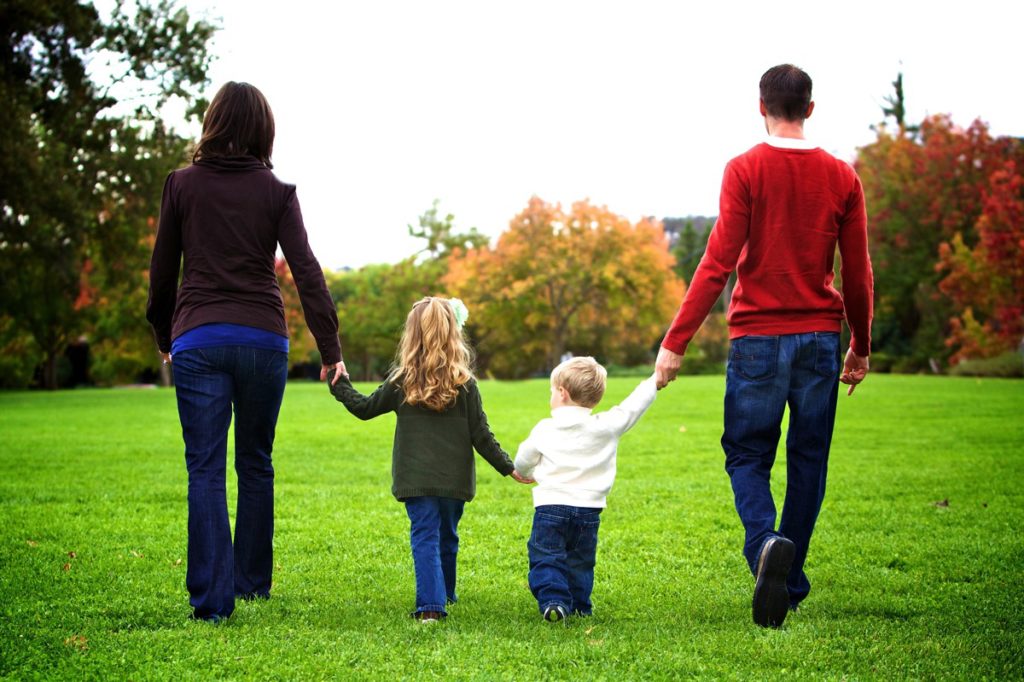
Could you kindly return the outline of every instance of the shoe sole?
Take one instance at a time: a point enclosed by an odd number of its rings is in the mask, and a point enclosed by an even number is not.
[[[544,620],[551,623],[562,621],[566,619],[566,613],[557,608],[549,608],[543,615]]]
[[[783,624],[789,609],[790,600],[786,586],[786,580],[794,559],[795,547],[791,540],[779,537],[768,540],[759,560],[757,576],[753,597],[753,620],[758,626],[778,628]]]

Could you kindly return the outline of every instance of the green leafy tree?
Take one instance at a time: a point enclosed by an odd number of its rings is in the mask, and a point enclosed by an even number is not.
[[[488,237],[480,233],[475,227],[471,227],[467,233],[456,232],[454,224],[454,214],[448,213],[444,217],[439,216],[439,200],[435,198],[430,209],[426,210],[419,218],[418,226],[409,225],[408,230],[410,235],[417,238],[424,239],[428,244],[419,252],[429,260],[443,261],[458,248],[463,250],[485,246],[489,241]]]
[[[215,28],[208,23],[192,21],[186,11],[165,0],[130,6],[118,2],[110,18],[104,21],[92,5],[63,0],[14,0],[0,4],[0,23],[5,27],[0,65],[0,189],[0,314],[30,336],[43,360],[43,384],[55,388],[57,360],[68,341],[94,327],[107,337],[122,336],[118,319],[133,327],[139,318],[113,310],[114,305],[138,305],[136,293],[145,270],[144,244],[158,205],[162,175],[183,161],[186,141],[170,131],[160,113],[172,98],[184,98],[197,112],[204,106],[197,93],[205,84],[210,58],[205,47]],[[105,72],[90,73],[90,66],[106,62]],[[106,298],[106,308],[94,307]]]
[[[413,303],[425,296],[437,294],[439,285],[438,270],[433,262],[417,263],[415,258],[409,258],[399,263],[369,265],[357,270],[327,275],[329,289],[338,306],[341,342],[347,367],[353,376],[365,380],[375,380],[385,375],[393,360],[405,319]]]

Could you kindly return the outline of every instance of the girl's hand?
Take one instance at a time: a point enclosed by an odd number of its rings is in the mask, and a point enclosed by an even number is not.
[[[524,477],[517,471],[514,469],[511,475],[514,479],[520,483],[525,484],[531,484],[536,483],[535,479]]]

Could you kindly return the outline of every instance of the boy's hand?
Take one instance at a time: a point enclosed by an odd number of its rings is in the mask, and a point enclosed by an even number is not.
[[[524,477],[517,471],[514,469],[511,475],[514,479],[520,483],[527,484],[531,484],[536,483],[535,479]]]

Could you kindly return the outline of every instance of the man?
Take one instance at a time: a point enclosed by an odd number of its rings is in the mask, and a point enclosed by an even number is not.
[[[814,112],[809,75],[788,63],[768,69],[760,80],[760,111],[770,138],[727,163],[721,188],[719,216],[680,309],[662,343],[655,369],[659,389],[676,378],[687,346],[721,292],[733,269],[738,277],[729,306],[730,350],[727,372],[722,445],[739,515],[745,529],[744,555],[756,580],[753,598],[753,621],[764,627],[778,627],[807,595],[811,586],[803,570],[811,535],[824,496],[828,457],[836,409],[839,381],[849,385],[849,395],[868,373],[873,280],[867,245],[866,216],[862,186],[853,168],[804,139],[804,121]],[[780,523],[775,529],[776,509],[769,483],[786,404],[790,411],[787,439],[787,490]],[[839,334],[844,317],[851,329],[851,341],[840,376]],[[833,287],[836,244],[841,255],[842,295]]]

